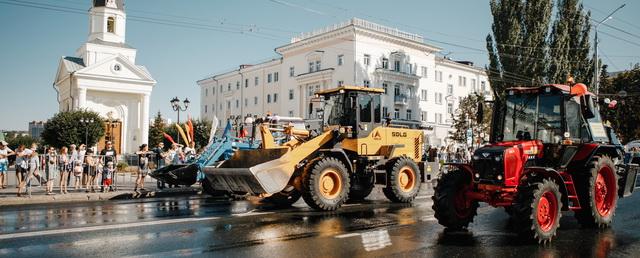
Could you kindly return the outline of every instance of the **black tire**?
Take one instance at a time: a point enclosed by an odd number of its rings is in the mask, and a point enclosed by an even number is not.
[[[350,201],[361,201],[365,199],[373,190],[375,185],[373,180],[374,180],[373,176],[369,177],[363,177],[355,178],[355,176],[351,178],[350,183],[350,187],[348,199]]]
[[[303,187],[302,196],[305,202],[312,208],[318,210],[329,211],[336,210],[347,200],[350,187],[349,176],[345,165],[338,159],[331,157],[325,157],[314,161],[310,162],[305,169],[303,176]],[[323,180],[331,180],[332,183],[331,187],[325,188]],[[338,184],[339,186],[335,188]]]
[[[218,190],[214,190],[211,185],[209,181],[206,179],[202,181],[202,188],[204,192],[213,197],[226,197],[230,196],[230,193],[226,191]]]
[[[420,174],[420,170],[416,164],[412,159],[405,157],[401,157],[391,161],[387,168],[387,182],[386,186],[383,190],[384,195],[393,202],[402,203],[408,203],[413,201],[417,195],[418,195],[421,183]]]
[[[533,239],[540,243],[546,244],[550,242],[556,234],[562,214],[561,212],[562,208],[561,194],[558,184],[549,179],[544,179],[540,181],[526,183],[518,187],[518,193],[514,202],[512,210],[513,214],[513,219],[517,233],[521,236]]]
[[[477,214],[477,210],[479,206],[478,201],[468,201],[464,199],[464,193],[471,187],[471,177],[465,172],[458,170],[452,170],[438,178],[437,184],[434,188],[434,195],[432,195],[434,215],[440,224],[447,228],[457,230],[467,228]]]
[[[575,211],[575,216],[579,223],[585,227],[594,227],[605,228],[610,226],[614,217],[618,199],[618,176],[616,172],[614,163],[609,156],[600,156],[594,161],[592,166],[586,174],[579,174],[574,176],[575,185],[580,203],[581,209]],[[596,186],[600,183],[606,184],[605,197],[597,194]],[[609,200],[603,205],[598,205],[598,199]],[[598,177],[598,173],[602,173],[602,179],[605,181],[599,181]],[[601,190],[604,188],[598,188]]]

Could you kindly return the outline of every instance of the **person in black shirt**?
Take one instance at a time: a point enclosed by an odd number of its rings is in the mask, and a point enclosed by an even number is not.
[[[100,158],[101,164],[105,165],[109,163],[109,162],[113,162],[113,164],[117,164],[117,153],[113,146],[112,142],[107,140],[105,148],[100,152]],[[102,184],[103,180],[104,182],[105,177],[104,173],[98,173],[101,174],[99,180],[101,187],[101,191],[104,191],[104,187]]]
[[[152,150],[154,154],[154,161],[156,165],[156,169],[159,169],[165,166],[165,159],[167,155],[164,151],[164,144],[165,143],[161,142]],[[158,189],[162,189],[166,186],[164,181],[159,180],[158,179],[157,184]]]
[[[138,176],[136,180],[136,185],[134,191],[138,193],[138,189],[144,191],[144,179],[147,175],[149,171],[149,162],[153,152],[149,151],[148,145],[146,144],[142,144],[139,149],[139,150],[136,154],[138,155],[138,159],[139,171]]]

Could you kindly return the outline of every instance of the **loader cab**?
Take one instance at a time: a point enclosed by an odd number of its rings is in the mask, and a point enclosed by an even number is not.
[[[381,103],[380,95],[385,91],[383,89],[351,86],[344,86],[323,91],[317,93],[317,95],[322,97],[324,101],[324,107],[322,111],[323,121],[323,129],[339,127],[340,132],[346,134],[346,138],[360,138],[369,135],[373,129],[382,124]]]

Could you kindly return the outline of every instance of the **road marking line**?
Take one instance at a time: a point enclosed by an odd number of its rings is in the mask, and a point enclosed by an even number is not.
[[[358,236],[362,235],[360,234],[362,233],[346,233],[348,234],[344,234],[335,236],[335,238],[341,238],[339,239],[353,237]]]
[[[106,225],[86,227],[79,228],[59,229],[19,233],[1,234],[0,236],[0,240],[28,237],[51,235],[69,233],[75,233],[92,231],[107,230],[128,228],[133,227],[137,227],[159,225],[173,224],[177,223],[206,221],[219,219],[219,217],[209,217],[205,218],[191,218],[173,219],[153,221],[140,222],[130,223],[111,225]]]
[[[255,216],[260,215],[266,215],[276,213],[274,212],[258,212],[248,211],[250,212],[235,214],[233,214],[230,216],[237,217]]]

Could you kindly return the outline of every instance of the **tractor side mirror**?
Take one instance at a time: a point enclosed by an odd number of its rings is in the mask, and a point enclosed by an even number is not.
[[[476,118],[477,123],[480,124],[483,122],[484,118],[484,104],[481,100],[478,104]]]
[[[594,118],[597,111],[595,109],[594,101],[592,97],[588,95],[584,95],[580,97],[580,101],[582,112],[583,115],[585,119],[589,119]]]

